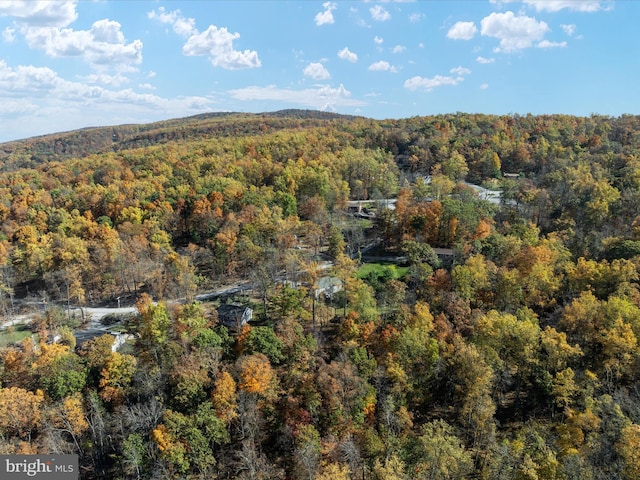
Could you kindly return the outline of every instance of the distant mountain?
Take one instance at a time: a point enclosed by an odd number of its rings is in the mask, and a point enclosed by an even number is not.
[[[184,139],[192,140],[202,137],[256,134],[275,130],[308,127],[338,120],[351,120],[359,117],[312,110],[289,109],[280,111],[260,113],[215,112],[145,124],[129,124],[114,126],[85,128],[77,130],[57,133],[4,143],[0,143],[0,171],[34,167],[42,163],[70,158],[81,158],[89,155],[125,149],[134,148]]]

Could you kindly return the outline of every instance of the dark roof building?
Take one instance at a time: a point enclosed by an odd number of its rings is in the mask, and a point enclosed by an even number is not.
[[[253,312],[252,308],[236,304],[222,304],[217,309],[218,319],[221,324],[230,329],[239,330],[251,320]]]

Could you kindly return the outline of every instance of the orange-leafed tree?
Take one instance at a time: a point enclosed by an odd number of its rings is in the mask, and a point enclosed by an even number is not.
[[[60,444],[63,437],[69,437],[73,442],[76,451],[81,451],[80,437],[90,428],[86,418],[86,413],[83,404],[83,400],[80,394],[75,394],[66,398],[59,404],[54,406],[47,411],[46,423],[47,431],[50,436],[50,441]],[[56,439],[56,435],[61,436]]]
[[[5,435],[17,437],[23,439],[30,440],[33,432],[37,430],[41,423],[41,414],[44,397],[38,393],[34,393],[18,387],[11,387],[0,390],[0,429]]]
[[[0,365],[2,365],[2,383],[5,387],[9,386],[16,387],[28,388],[32,380],[29,364],[31,356],[21,349],[15,348],[11,348],[3,351],[0,355]],[[22,344],[31,345],[31,339],[26,339]]]
[[[226,371],[221,371],[216,377],[213,390],[211,395],[211,399],[217,416],[224,421],[228,423],[237,418],[238,414],[237,409],[237,401],[236,394],[237,388],[236,383],[231,375]]]
[[[239,388],[249,393],[261,395],[265,395],[273,389],[273,383],[275,379],[275,373],[268,359],[264,354],[258,353],[241,357],[237,363],[240,381],[239,382]]]

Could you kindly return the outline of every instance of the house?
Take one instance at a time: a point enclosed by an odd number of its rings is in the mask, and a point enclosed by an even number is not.
[[[453,249],[443,248],[433,248],[434,253],[436,254],[441,261],[444,267],[451,267],[453,263],[455,254]]]
[[[81,330],[74,333],[76,340],[76,349],[81,349],[87,341],[93,340],[104,335],[111,335],[113,338],[113,343],[111,349],[114,352],[118,351],[126,342],[128,340],[133,340],[133,335],[118,332],[108,331],[101,329],[88,329],[86,330]]]
[[[318,298],[321,294],[327,299],[331,299],[334,294],[342,290],[342,281],[336,277],[326,276],[318,279],[317,283],[317,287],[315,290],[315,297]]]
[[[376,217],[376,213],[366,208],[362,207],[360,210],[353,213],[353,216],[357,218],[372,219]]]
[[[54,344],[58,343],[61,339],[62,338],[60,334],[48,334],[46,343],[49,344]]]
[[[253,312],[251,308],[233,303],[231,304],[222,304],[217,309],[219,323],[232,330],[239,330],[251,320]]]

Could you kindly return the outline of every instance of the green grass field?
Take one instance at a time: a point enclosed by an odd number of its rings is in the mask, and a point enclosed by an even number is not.
[[[368,277],[372,274],[378,277],[383,277],[388,276],[394,279],[401,279],[408,273],[409,269],[408,267],[400,266],[390,263],[366,263],[360,267],[357,273],[357,277],[361,279]]]
[[[0,348],[20,341],[34,334],[27,325],[17,325],[6,328],[8,329],[0,331]]]

